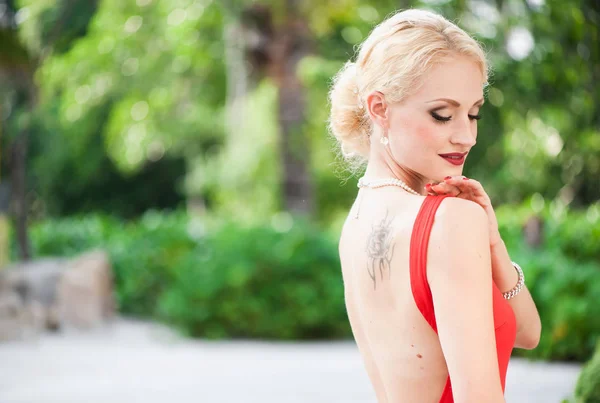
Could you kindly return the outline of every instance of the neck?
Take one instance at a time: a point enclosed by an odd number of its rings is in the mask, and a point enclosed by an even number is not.
[[[427,193],[424,188],[426,181],[422,176],[416,173],[411,173],[411,171],[403,168],[397,164],[387,164],[379,159],[370,159],[364,175],[367,180],[390,178],[396,178],[401,180],[407,184],[411,188],[422,195],[426,195]]]

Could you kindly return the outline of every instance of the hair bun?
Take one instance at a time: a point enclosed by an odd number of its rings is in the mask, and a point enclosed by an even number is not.
[[[341,146],[342,151],[344,158],[361,157],[367,159],[369,152],[369,135],[370,129],[364,108],[361,108],[361,101],[358,90],[357,79],[357,67],[356,63],[348,61],[336,75],[333,80],[333,84],[329,93],[329,99],[331,107],[329,122],[329,129],[332,135],[337,139]]]

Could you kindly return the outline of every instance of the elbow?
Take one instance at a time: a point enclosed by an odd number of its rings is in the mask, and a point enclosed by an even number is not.
[[[538,346],[540,339],[539,335],[532,335],[532,336],[524,338],[523,339],[519,341],[519,347],[523,349],[529,350],[533,350],[534,349]]]
[[[515,346],[524,349],[531,350],[536,348],[539,344],[541,336],[541,325],[538,324],[537,326],[531,326],[517,333],[517,337],[516,341]]]

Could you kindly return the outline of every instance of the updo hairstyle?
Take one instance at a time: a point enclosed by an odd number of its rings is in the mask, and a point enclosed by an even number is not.
[[[355,63],[349,60],[335,76],[329,93],[330,113],[328,124],[329,130],[339,143],[344,158],[357,160],[363,163],[368,159],[373,126],[366,109],[366,97],[373,89],[383,93],[388,103],[400,102],[419,88],[421,77],[437,63],[446,57],[460,55],[469,57],[480,67],[484,78],[482,85],[487,84],[489,72],[485,54],[478,42],[457,26],[440,15],[424,10],[411,9],[398,12],[376,26],[365,41],[359,45]]]

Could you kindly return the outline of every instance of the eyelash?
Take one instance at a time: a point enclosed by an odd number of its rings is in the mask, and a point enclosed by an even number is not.
[[[451,120],[451,117],[447,117],[441,116],[438,114],[434,112],[431,112],[432,117],[439,123],[443,124]],[[481,119],[481,116],[479,115],[468,115],[470,120],[477,120]]]

